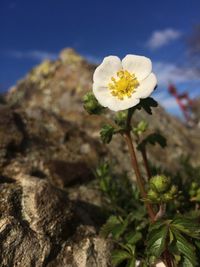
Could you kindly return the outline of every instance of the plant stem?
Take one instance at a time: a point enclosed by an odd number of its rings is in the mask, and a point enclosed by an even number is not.
[[[167,249],[164,251],[164,259],[167,267],[173,267],[173,263],[171,259],[171,256]]]
[[[134,148],[132,141],[132,140],[129,129],[124,135],[130,153],[132,166],[135,172],[136,176],[136,180],[140,191],[142,196],[145,199],[147,197],[145,189],[143,180],[139,169],[137,160]],[[149,203],[145,203],[147,210],[152,222],[155,220],[155,214],[153,210],[152,205]]]
[[[152,176],[149,166],[148,160],[147,157],[146,148],[143,148],[141,151],[142,156],[143,160],[147,175],[148,179],[149,181]]]
[[[155,218],[155,222],[156,221],[160,219],[165,215],[166,209],[166,204],[165,203],[161,203],[159,207],[159,210],[155,216],[154,220]]]

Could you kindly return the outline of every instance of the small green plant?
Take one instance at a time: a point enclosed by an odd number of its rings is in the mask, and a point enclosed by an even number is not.
[[[84,107],[89,114],[101,115],[109,109],[116,112],[114,117],[110,116],[106,118],[106,123],[102,127],[100,134],[102,142],[107,144],[111,142],[114,135],[122,136],[127,144],[133,169],[135,174],[135,179],[126,175],[115,175],[107,163],[103,163],[96,169],[96,175],[99,180],[100,187],[106,198],[106,208],[109,214],[107,221],[102,227],[100,233],[103,237],[112,239],[116,247],[112,252],[112,265],[121,267],[148,266],[163,266],[172,267],[179,266],[188,267],[197,266],[200,261],[200,236],[199,217],[200,188],[198,180],[188,184],[187,179],[179,179],[168,174],[157,172],[151,168],[147,155],[148,146],[157,144],[164,148],[167,144],[166,138],[158,132],[148,132],[148,124],[144,121],[140,121],[137,125],[133,125],[132,118],[136,110],[144,111],[152,115],[152,109],[157,107],[157,103],[150,95],[156,86],[156,77],[151,71],[151,61],[147,58],[128,54],[121,62],[119,58],[112,56],[105,58],[102,64],[95,70],[94,77],[93,92],[88,93],[84,98]],[[136,148],[141,155],[146,172],[145,176],[141,173],[137,158]],[[188,174],[194,175],[193,171],[188,164],[187,169]],[[185,189],[186,183],[188,187]]]

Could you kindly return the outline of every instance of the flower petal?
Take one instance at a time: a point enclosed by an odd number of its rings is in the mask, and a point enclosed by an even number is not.
[[[135,106],[139,103],[140,100],[134,97],[128,98],[124,98],[124,100],[121,100],[117,98],[112,96],[112,98],[110,98],[107,104],[109,109],[115,111],[115,112],[128,109]]]
[[[99,84],[94,83],[93,86],[93,92],[95,96],[98,101],[102,106],[107,107],[111,110],[116,111],[125,110],[138,104],[139,103],[139,99],[135,98],[133,93],[132,98],[124,98],[124,100],[121,100],[111,94],[109,89],[107,87],[99,86]]]
[[[103,61],[96,69],[94,73],[93,78],[94,83],[96,83],[102,86],[106,86],[109,83],[112,76],[116,76],[117,71],[121,70],[122,68],[121,59],[116,56],[107,56],[109,57],[105,57]]]
[[[152,63],[150,59],[146,57],[142,56],[134,55],[127,55],[127,56],[123,58],[122,63],[123,69],[127,70],[130,72],[135,74],[139,82],[146,78],[151,72],[152,70]]]
[[[154,73],[151,73],[147,78],[142,81],[136,90],[133,94],[134,97],[137,98],[141,99],[149,97],[154,90],[157,84],[157,79]]]
[[[97,83],[93,83],[93,92],[95,96],[98,101],[103,107],[107,107],[108,106],[107,103],[110,97],[112,97],[108,88],[104,86],[102,86]]]

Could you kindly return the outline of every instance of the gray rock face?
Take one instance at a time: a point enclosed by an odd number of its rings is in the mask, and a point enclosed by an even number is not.
[[[87,209],[78,207],[73,201],[69,200],[66,192],[54,187],[45,180],[25,175],[19,175],[16,178],[17,182],[12,181],[0,185],[1,194],[0,203],[0,208],[1,212],[0,217],[0,266],[16,266],[25,267],[34,266],[38,267],[47,266],[54,266],[91,267],[96,266],[103,267],[109,266],[109,256],[110,245],[104,240],[98,237],[94,224],[88,213]]]

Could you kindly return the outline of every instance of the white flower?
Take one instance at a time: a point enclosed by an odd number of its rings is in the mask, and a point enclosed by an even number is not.
[[[142,56],[132,55],[128,55],[121,60],[116,56],[111,56],[105,57],[103,61],[96,69],[93,76],[93,92],[95,96],[101,105],[115,111],[125,110],[132,107],[136,105],[140,102],[140,99],[147,98],[153,91],[157,83],[156,75],[152,71],[152,63],[150,59],[146,57]]]

